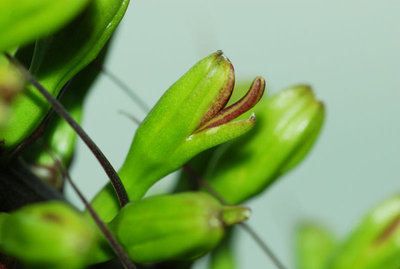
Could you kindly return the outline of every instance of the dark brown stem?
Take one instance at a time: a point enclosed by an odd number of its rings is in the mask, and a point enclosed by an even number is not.
[[[27,146],[35,141],[40,136],[41,136],[49,123],[54,111],[54,110],[52,107],[40,124],[32,134],[28,137],[20,144],[16,147],[16,149],[12,151],[9,157],[9,160],[12,160],[20,154]],[[65,90],[71,82],[69,80],[63,87],[57,97],[57,100],[61,100],[60,99]]]
[[[48,147],[48,146],[41,142],[42,147],[45,149],[55,162],[57,167],[59,168],[62,174],[67,180],[87,209],[91,215],[93,219],[105,237],[109,242],[115,253],[119,258],[125,268],[130,269],[137,269],[126,253],[123,248],[113,235],[104,222],[100,218],[99,216],[90,204],[76,185],[73,181],[69,173],[58,158],[54,155]]]
[[[76,121],[69,114],[59,101],[52,96],[36,79],[29,71],[18,62],[18,60],[13,57],[9,53],[5,54],[9,61],[15,65],[21,72],[26,79],[35,86],[51,105],[55,112],[56,112],[69,123],[69,124],[81,138],[84,142],[89,148],[102,166],[109,178],[115,190],[121,206],[122,207],[128,203],[129,199],[125,189],[117,173],[111,164],[99,148]]]

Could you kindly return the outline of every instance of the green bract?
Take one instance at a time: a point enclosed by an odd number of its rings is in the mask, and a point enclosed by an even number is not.
[[[361,269],[395,269],[400,267],[400,226],[400,195],[396,195],[382,203],[368,213],[361,222],[348,239],[336,254],[328,269],[346,269],[350,268]]]
[[[22,208],[8,215],[4,213],[0,215],[0,249],[9,255],[17,258],[25,263],[31,268],[68,269],[83,268],[94,260],[96,260],[96,250],[101,238],[97,232],[97,229],[77,212],[65,203],[53,201],[30,205]]]
[[[332,235],[328,230],[321,226],[313,223],[304,223],[298,228],[297,232],[296,245],[298,265],[297,268],[300,269],[325,269],[327,264],[333,253],[336,247],[336,243]]]
[[[152,262],[168,260],[191,259],[199,257],[214,248],[221,240],[225,231],[225,227],[246,220],[251,212],[246,208],[238,206],[223,206],[207,193],[190,192],[178,194],[154,196],[129,204],[123,208],[114,220],[109,225],[109,226],[134,262]]]
[[[63,26],[77,15],[85,6],[90,0],[63,0],[59,1],[49,0],[1,0],[0,17],[0,52],[22,45],[35,40],[35,39],[51,33]]]
[[[257,120],[256,127],[245,135],[229,144],[222,146],[213,154],[214,158],[204,177],[210,184],[228,203],[238,204],[252,197],[266,189],[273,181],[299,163],[306,155],[316,140],[324,120],[324,107],[315,97],[308,86],[296,86],[285,90],[259,103],[255,110]]]
[[[57,96],[62,88],[71,78],[92,61],[93,61],[104,46],[121,20],[124,14],[128,4],[129,0],[92,0],[84,12],[71,23],[58,32],[51,36],[38,41],[36,45],[30,71],[39,81],[53,96]],[[50,107],[41,95],[33,87],[29,87],[22,98],[15,103],[8,128],[3,130],[0,134],[0,139],[5,139],[5,148],[11,148],[17,145],[32,133],[45,116]]]
[[[250,130],[254,125],[255,119],[253,115],[247,119],[230,122],[256,104],[264,92],[265,82],[260,76],[255,79],[248,93],[238,102],[224,109],[232,91],[234,82],[234,72],[231,62],[219,51],[200,61],[195,65],[166,91],[139,127],[136,133],[125,161],[119,172],[122,181],[131,200],[140,199],[154,183],[163,177],[179,168],[200,152],[235,138]],[[119,210],[118,203],[110,184],[97,195],[92,204],[98,211],[105,221],[111,220]]]

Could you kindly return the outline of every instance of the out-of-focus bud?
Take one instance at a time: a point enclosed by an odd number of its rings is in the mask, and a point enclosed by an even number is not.
[[[37,38],[47,35],[55,31],[79,14],[85,6],[90,1],[86,0],[72,0],[67,2],[63,1],[40,0],[32,1],[22,0],[18,1],[10,0],[1,0],[2,7],[0,10],[0,52],[3,52],[17,46],[32,42]]]
[[[233,244],[234,240],[234,228],[230,227],[228,230],[226,235],[220,243],[211,253],[209,268],[212,269],[234,269],[238,267],[236,260],[236,256],[234,252]]]
[[[397,195],[385,201],[370,211],[364,218],[336,254],[330,265],[325,268],[334,269],[346,269],[350,268],[359,269],[395,269],[400,268],[400,207],[400,195]]]
[[[229,203],[238,204],[258,194],[264,190],[281,175],[296,166],[307,154],[317,138],[324,120],[324,105],[316,99],[309,86],[299,85],[285,90],[259,103],[255,109],[257,120],[255,128],[245,135],[226,145],[221,146],[214,154],[214,161],[204,176],[210,185]]]
[[[152,185],[163,177],[179,168],[200,152],[235,138],[247,132],[254,126],[255,120],[253,115],[246,119],[237,121],[231,121],[254,106],[262,96],[265,88],[265,80],[258,76],[253,82],[248,92],[242,99],[228,107],[224,108],[232,93],[234,82],[234,71],[231,62],[219,51],[200,61],[195,65],[166,91],[139,127],[136,133],[125,161],[119,173],[130,199],[135,200],[141,198]],[[111,220],[118,211],[119,207],[112,188],[108,187],[97,195],[92,204],[106,221]]]
[[[27,23],[19,19],[27,17],[35,19],[35,23],[41,22],[47,25],[49,20],[64,17],[59,14],[64,9],[66,14],[74,5],[77,12],[78,3],[83,9],[83,4],[88,4],[82,13],[74,20],[59,31],[36,42],[33,56],[29,71],[53,97],[57,97],[64,85],[80,71],[96,58],[109,39],[121,20],[127,8],[129,0],[115,0],[111,1],[99,0],[82,0],[60,1],[45,0],[35,1],[22,1],[30,4],[24,4],[19,1],[7,0],[19,14],[15,19],[24,31],[31,28],[31,20]],[[0,132],[0,140],[4,140],[4,147],[10,152],[33,133],[45,117],[50,109],[50,105],[34,86],[30,85],[13,106],[13,112],[10,116],[10,124]],[[29,7],[36,6],[37,2],[41,4],[37,11],[29,13]],[[40,17],[40,9],[47,10]],[[17,31],[12,27],[8,30],[13,33]],[[9,13],[6,7],[4,12]],[[6,15],[13,16],[12,12]],[[2,18],[0,13],[0,26]]]
[[[124,207],[113,221],[108,225],[133,261],[140,262],[154,262],[168,260],[184,260],[196,258],[206,253],[215,247],[223,237],[226,227],[246,220],[250,214],[249,209],[241,206],[224,206],[208,194],[196,192],[188,192],[179,194],[154,196],[131,203]]]
[[[8,120],[10,116],[12,104],[13,101],[17,96],[25,87],[25,81],[19,71],[15,68],[7,63],[2,62],[0,65],[0,130],[8,125]]]
[[[74,154],[77,134],[65,120],[58,115],[53,114],[40,139],[33,141],[23,153],[23,157],[34,174],[57,189],[62,190],[64,181],[64,177],[61,171],[62,167],[66,168],[71,164]],[[83,114],[83,106],[86,95],[101,71],[99,67],[104,61],[109,45],[108,43],[100,54],[97,59],[86,67],[73,78],[66,89],[61,98],[61,102],[76,122],[81,123]]]
[[[97,258],[96,249],[100,238],[96,228],[95,228],[80,214],[65,203],[56,201],[28,205],[8,215],[4,214],[0,215],[0,248],[3,252],[20,260],[31,268],[63,268],[67,269],[83,268]]]
[[[296,238],[296,257],[298,266],[296,267],[299,269],[322,269],[326,268],[329,260],[334,252],[336,247],[336,243],[331,232],[326,229],[327,228],[321,226],[314,223],[305,223],[298,227]]]

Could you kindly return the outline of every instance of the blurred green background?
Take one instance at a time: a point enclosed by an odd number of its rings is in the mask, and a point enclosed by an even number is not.
[[[400,153],[400,104],[400,1],[380,1],[343,0],[335,1],[305,0],[299,1],[279,0],[216,1],[170,0],[166,1],[144,0],[133,0],[115,38],[106,68],[123,80],[150,105],[154,104],[164,91],[199,59],[221,48],[234,64],[237,81],[261,75],[266,77],[268,92],[272,93],[291,85],[301,83],[310,84],[327,106],[327,119],[320,138],[311,153],[301,165],[270,188],[267,192],[248,203],[253,213],[249,222],[289,268],[293,268],[293,233],[295,225],[303,219],[315,219],[331,227],[339,237],[349,232],[366,210],[388,196],[400,191],[399,157]],[[84,127],[117,169],[121,165],[137,125],[118,111],[123,110],[143,120],[145,114],[104,74],[97,82],[89,97],[85,110]],[[108,179],[89,151],[79,142],[78,155],[73,164],[72,176],[90,199]],[[240,268],[275,268],[245,232],[239,232],[236,248]],[[171,177],[155,187],[155,192],[161,192],[171,181]],[[68,188],[69,195],[80,205],[73,192]],[[204,268],[205,264],[200,262],[196,268]]]

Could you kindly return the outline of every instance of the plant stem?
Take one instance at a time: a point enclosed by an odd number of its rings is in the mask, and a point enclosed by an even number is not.
[[[113,186],[118,198],[119,202],[122,207],[128,203],[129,199],[125,189],[117,173],[111,164],[105,156],[100,149],[81,127],[69,114],[59,101],[52,96],[37,80],[33,75],[12,56],[7,53],[5,54],[9,61],[17,67],[28,81],[33,84],[51,105],[55,112],[57,112],[61,117],[65,119],[81,138],[84,142],[89,148],[102,166],[109,178]]]
[[[113,235],[104,222],[100,218],[99,216],[82,193],[77,186],[73,181],[69,173],[62,163],[44,143],[41,143],[42,146],[48,153],[53,159],[55,161],[56,165],[60,170],[62,174],[67,180],[87,209],[91,215],[94,221],[102,232],[109,242],[115,253],[119,258],[122,263],[126,269],[137,269],[126,253],[123,248]]]

